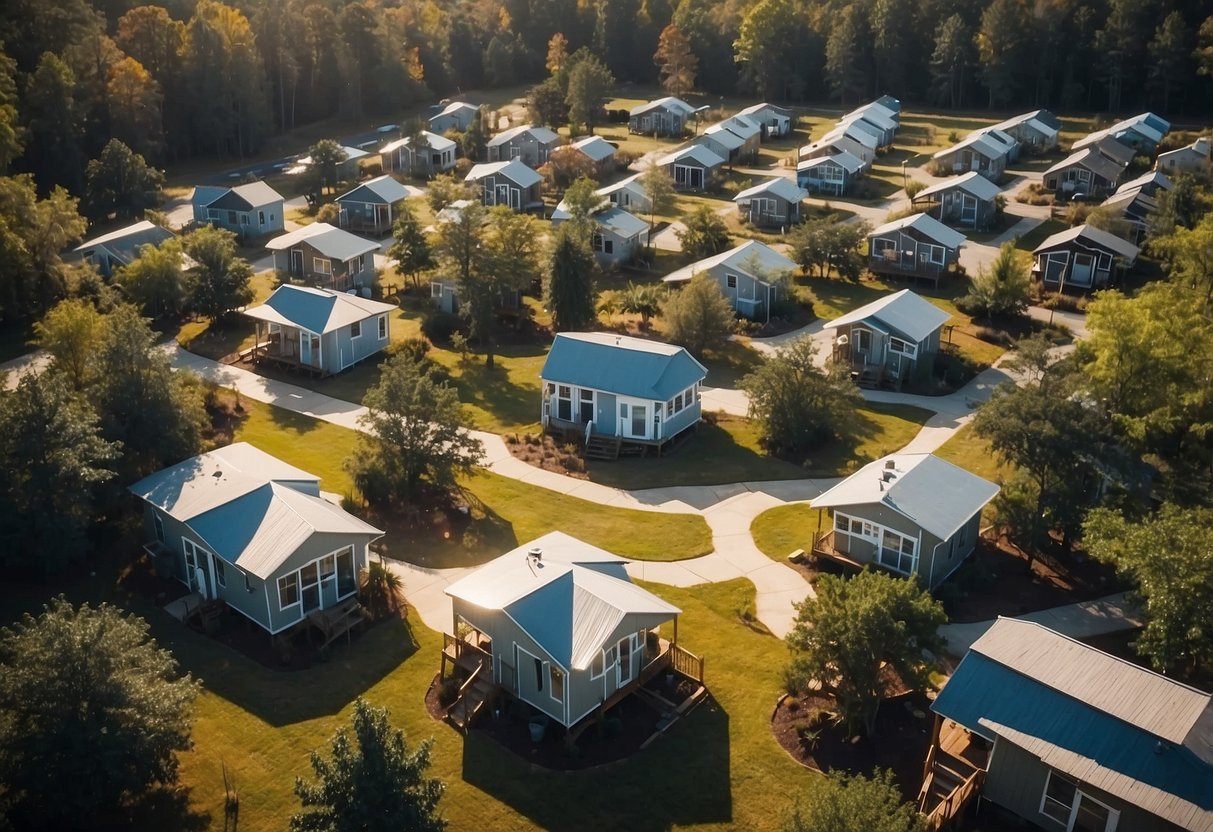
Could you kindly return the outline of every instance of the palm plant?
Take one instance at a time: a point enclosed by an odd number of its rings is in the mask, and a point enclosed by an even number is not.
[[[374,618],[378,619],[399,611],[404,603],[404,587],[401,577],[391,570],[381,561],[371,561],[360,576],[360,591],[361,601]]]

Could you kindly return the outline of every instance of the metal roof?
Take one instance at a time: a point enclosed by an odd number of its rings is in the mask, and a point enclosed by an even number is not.
[[[917,213],[885,224],[878,227],[868,234],[868,239],[896,230],[909,227],[948,248],[958,249],[967,239],[965,235],[947,226],[924,213]]]
[[[74,252],[80,252],[97,247],[103,246],[112,251],[127,264],[137,254],[137,250],[147,245],[156,246],[175,237],[172,231],[144,220],[87,240],[75,248]]]
[[[248,203],[251,207],[255,208],[284,200],[283,196],[263,181],[258,181],[234,187],[230,190]]]
[[[667,96],[638,105],[630,109],[629,116],[636,116],[652,110],[663,107],[674,111],[681,112],[684,117],[692,114],[696,111],[694,107],[682,100],[672,96]]]
[[[746,115],[741,113],[724,119],[719,124],[727,130],[744,139],[749,139],[760,135],[762,131],[761,125]]]
[[[378,251],[378,244],[327,223],[317,222],[302,227],[274,238],[265,244],[266,248],[273,251],[287,250],[298,243],[305,241],[324,256],[344,262],[363,254]]]
[[[839,124],[823,137],[819,142],[828,142],[840,137],[845,136],[871,150],[876,150],[880,141],[875,135],[860,129],[852,122]]]
[[[1002,142],[991,138],[984,133],[969,134],[970,135],[953,146],[937,152],[933,155],[932,159],[941,159],[964,149],[969,148],[991,159],[996,159],[1006,155],[1010,149]]]
[[[603,161],[613,156],[617,148],[600,136],[594,135],[579,140],[571,145],[595,162]]]
[[[423,144],[433,150],[440,151],[456,148],[456,143],[452,140],[430,131],[422,130],[418,135],[425,140]],[[380,149],[379,153],[389,153],[401,147],[411,146],[413,136],[407,136],[386,144]]]
[[[397,306],[360,297],[355,294],[342,293],[291,284],[285,284],[278,287],[263,304],[246,309],[242,314],[248,317],[280,325],[301,328],[316,334],[324,334],[372,317],[393,311]]]
[[[908,289],[904,289],[885,296],[824,324],[824,328],[833,329],[872,319],[876,319],[883,324],[883,330],[887,332],[891,328],[895,333],[909,338],[916,343],[925,339],[950,319],[950,314]]]
[[[1054,115],[1045,110],[1039,110],[1018,115],[994,125],[992,127],[1005,131],[1022,124],[1027,124],[1043,135],[1051,138],[1059,134],[1059,123]]]
[[[337,202],[348,200],[356,202],[386,204],[391,205],[408,198],[410,194],[409,189],[389,175],[385,174],[360,184],[351,190],[336,198]]]
[[[730,130],[722,123],[716,123],[704,129],[703,134],[697,141],[701,141],[706,138],[710,138],[723,146],[730,151],[739,149],[745,145],[745,138]]]
[[[1073,242],[1101,247],[1130,261],[1135,260],[1140,252],[1139,248],[1116,236],[1100,229],[1083,224],[1052,235],[1043,241],[1032,253],[1037,254]]]
[[[319,497],[319,479],[245,443],[238,443],[191,458],[147,477],[129,487],[131,492],[188,526],[218,556],[263,579],[269,579],[277,568],[314,533],[347,534],[373,539],[384,533]]]
[[[1169,130],[1169,122],[1149,112],[1145,112],[1119,121],[1109,127],[1094,131],[1073,144],[1074,149],[1097,143],[1107,138],[1113,139],[1118,136],[1130,131],[1136,132],[1154,144],[1158,144]]]
[[[578,333],[557,333],[540,374],[541,379],[548,382],[559,382],[652,401],[667,401],[706,377],[708,371],[681,346],[610,333]]]
[[[1083,644],[1033,622],[1001,617],[971,648],[939,694],[931,709],[990,740],[1000,737],[1040,758],[1045,764],[1189,830],[1213,831],[1213,717],[1209,695]]]
[[[879,504],[899,513],[939,539],[947,540],[999,493],[1000,487],[931,454],[893,454],[870,463],[810,502],[813,508],[838,508]]]
[[[701,144],[691,144],[674,152],[661,157],[657,160],[657,164],[663,166],[678,162],[688,158],[707,168],[716,167],[724,164],[725,160],[709,148]],[[724,135],[736,139],[735,135],[725,131]]]
[[[645,192],[642,184],[638,180],[641,174],[633,174],[625,178],[614,183],[598,188],[595,192],[595,194],[606,196],[620,190],[627,189],[635,193],[645,196]]]
[[[897,129],[898,123],[893,112],[887,108],[875,102],[871,102],[850,112],[841,118],[839,122],[845,122],[854,119],[862,119],[885,131]]]
[[[740,192],[735,196],[733,201],[737,202],[743,199],[763,194],[769,193],[792,203],[800,202],[808,197],[807,191],[795,184],[793,180],[781,176],[771,178]]]
[[[546,652],[567,671],[587,669],[602,649],[612,643],[617,632],[627,620],[629,631],[656,626],[677,616],[681,610],[630,582],[624,567],[626,560],[561,532],[552,532],[501,555],[445,589],[447,595],[480,608],[504,611]],[[541,551],[538,559],[529,554],[532,548]]]
[[[754,116],[764,112],[767,112],[790,119],[792,114],[790,109],[766,102],[762,102],[745,108],[739,111],[737,115]]]
[[[521,125],[501,132],[487,142],[487,146],[492,147],[504,144],[525,133],[530,133],[540,144],[548,144],[558,140],[559,136],[549,128],[539,125]]]
[[[624,209],[612,206],[595,213],[592,218],[599,224],[611,230],[620,236],[626,238],[635,237],[649,228],[647,223]]]
[[[1170,190],[1173,186],[1171,180],[1164,174],[1156,170],[1152,170],[1122,184],[1117,188],[1117,192],[1131,190],[1143,187],[1152,183],[1162,190]]]
[[[932,195],[954,188],[958,188],[967,192],[984,201],[992,201],[1001,191],[998,187],[976,171],[971,171],[960,176],[948,178],[920,191],[915,197]]]
[[[1110,182],[1115,182],[1123,171],[1122,166],[1104,156],[1095,147],[1088,147],[1074,152],[1045,171],[1043,176],[1047,177],[1051,174],[1059,172],[1073,166],[1081,166]]]
[[[465,178],[465,181],[474,182],[490,175],[499,174],[523,188],[529,188],[542,181],[542,177],[536,172],[518,159],[513,159],[503,162],[482,163],[473,166]]]
[[[662,281],[668,283],[689,281],[701,271],[722,265],[762,282],[769,282],[770,275],[757,272],[771,272],[778,273],[794,271],[798,268],[796,263],[780,252],[757,240],[748,240],[729,250],[687,265],[665,276]]]
[[[446,105],[437,115],[447,115],[463,111],[467,111],[478,112],[480,106],[460,101],[455,101]]]
[[[827,163],[835,164],[852,174],[859,172],[863,167],[863,161],[846,150],[829,155],[816,157],[800,162],[797,167],[798,170],[807,169]]]

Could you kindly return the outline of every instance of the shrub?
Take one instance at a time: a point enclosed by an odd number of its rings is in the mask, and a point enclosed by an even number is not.
[[[1070,312],[1085,312],[1089,301],[1088,296],[1078,296],[1061,293],[1047,293],[1041,304],[1048,308]]]
[[[456,160],[453,170],[457,178],[461,181],[465,179],[467,175],[471,170],[475,163],[470,159],[464,157]]]
[[[326,203],[319,208],[316,214],[316,221],[332,224],[336,224],[339,220],[340,214],[340,208],[334,203]]]
[[[392,350],[393,354],[403,354],[407,356],[416,363],[420,363],[425,360],[428,353],[431,347],[430,343],[426,338],[420,337],[411,337],[403,340],[395,345]]]
[[[461,328],[462,322],[459,316],[436,309],[427,314],[423,319],[421,326],[421,330],[424,336],[434,343],[448,342],[453,334]]]
[[[905,189],[908,197],[912,199],[927,187],[926,184],[917,180],[911,180],[906,184]]]
[[[1003,347],[1010,348],[1014,345],[1014,340],[1008,332],[1004,330],[996,328],[983,326],[976,329],[975,336],[980,339]]]
[[[960,142],[961,138],[959,132],[955,130],[949,132],[948,136],[948,140],[950,144],[954,145]]]
[[[461,686],[460,680],[455,677],[449,677],[441,682],[438,692],[437,697],[439,705],[444,708],[449,708],[457,699],[459,690]]]

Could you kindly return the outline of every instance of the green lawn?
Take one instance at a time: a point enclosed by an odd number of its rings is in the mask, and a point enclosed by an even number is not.
[[[777,561],[785,562],[788,555],[797,549],[810,550],[814,535],[818,530],[818,510],[805,503],[791,503],[770,509],[758,515],[752,522],[750,529],[755,545],[765,554]]]
[[[805,477],[834,477],[848,475],[869,462],[898,450],[908,444],[917,434],[925,421],[933,415],[932,411],[908,405],[896,404],[868,403],[856,410],[854,419],[843,439],[833,442],[817,451],[804,462]]]
[[[1012,472],[1012,467],[1001,463],[995,455],[987,441],[977,436],[973,431],[973,427],[971,423],[965,425],[934,452],[937,456],[988,480],[999,482]]]
[[[465,566],[483,562],[523,542],[557,529],[572,531],[589,542],[627,557],[650,560],[678,560],[704,555],[712,550],[711,532],[700,515],[652,512],[602,506],[480,470],[461,482],[471,507],[470,535],[443,536],[448,524],[439,515],[426,515],[426,527],[389,524],[384,542],[391,557],[434,567]],[[357,432],[263,403],[243,400],[246,415],[234,434],[234,441],[246,441],[279,458],[321,477],[321,488],[342,495],[354,494],[354,486],[343,464],[356,448]]]
[[[1050,236],[1065,230],[1068,226],[1060,220],[1049,219],[1017,238],[1015,244],[1017,249],[1028,252],[1032,251]]]

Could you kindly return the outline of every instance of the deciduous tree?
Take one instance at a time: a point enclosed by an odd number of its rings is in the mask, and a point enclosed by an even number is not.
[[[372,505],[386,506],[395,503],[416,504],[426,486],[445,491],[454,488],[458,476],[469,473],[483,457],[483,445],[469,433],[471,427],[454,388],[433,378],[431,367],[419,363],[401,352],[385,362],[378,382],[368,390],[363,403],[369,410],[359,421],[366,429],[354,456],[346,463],[359,490]]]
[[[527,97],[528,114],[533,122],[555,128],[565,125],[569,120],[569,109],[566,100],[566,93],[557,78],[549,78],[531,88]]]
[[[796,605],[797,614],[793,628],[786,638],[793,655],[789,678],[816,682],[833,695],[841,717],[852,730],[861,729],[871,736],[887,682],[885,664],[913,691],[927,688],[932,663],[924,657],[927,650],[938,654],[944,645],[936,630],[948,620],[942,605],[918,582],[867,570],[847,580],[835,575],[823,575],[816,585],[816,595]]]
[[[320,197],[324,197],[326,187],[331,191],[335,190],[340,181],[339,168],[348,159],[348,155],[342,146],[333,139],[323,139],[312,145],[307,152],[311,162],[309,166],[309,173],[312,178],[316,192]]]
[[[96,159],[90,161],[87,167],[84,206],[89,216],[102,221],[113,216],[127,220],[141,216],[145,210],[158,206],[161,200],[164,174],[150,166],[142,156],[117,139],[111,139]]]
[[[68,271],[61,258],[61,252],[71,244],[80,240],[86,228],[86,221],[79,215],[77,200],[60,187],[53,188],[45,199],[38,199],[32,175],[0,178],[0,316],[10,320],[25,317],[36,317],[66,293]]]
[[[892,775],[888,770],[879,770],[870,778],[860,774],[852,775],[836,771],[825,776],[813,778],[805,800],[798,800],[781,825],[781,832],[922,832],[924,820],[912,804],[904,802]]]
[[[120,269],[114,276],[114,281],[139,308],[144,315],[153,318],[179,319],[188,311],[193,293],[193,274],[184,268],[181,245],[175,240],[169,240],[159,246],[145,246],[130,264]]]
[[[3,51],[3,43],[0,43],[0,175],[7,174],[9,165],[22,154],[24,131],[20,123],[17,107],[18,97],[16,79],[16,62]]]
[[[661,82],[664,89],[672,95],[678,97],[693,89],[698,70],[699,60],[692,50],[689,38],[676,24],[672,23],[664,28],[659,36],[658,48],[654,56],[654,61],[658,68]]]
[[[193,293],[190,306],[196,313],[214,319],[221,318],[233,310],[251,303],[255,296],[251,284],[252,268],[248,261],[238,255],[234,232],[216,227],[204,226],[183,237],[183,250],[195,263],[191,270],[193,278]]]
[[[428,269],[434,265],[433,253],[427,235],[422,228],[411,206],[407,201],[396,205],[397,216],[393,228],[393,242],[386,252],[388,258],[395,263],[397,271],[406,279],[410,278],[416,287],[419,273]]]
[[[1015,247],[1014,241],[1002,245],[996,258],[989,268],[980,268],[967,294],[958,301],[958,306],[970,315],[1000,319],[1020,317],[1025,314],[1029,303],[1030,275],[1027,261]]]
[[[650,245],[656,215],[668,213],[674,207],[676,194],[673,180],[669,172],[663,167],[658,165],[655,159],[651,159],[645,169],[640,175],[639,181],[649,203],[650,222],[648,236],[648,241]]]
[[[731,246],[732,242],[723,218],[707,205],[699,205],[684,221],[684,228],[675,232],[680,244],[683,255],[693,261],[700,260],[726,250]]]
[[[105,325],[104,315],[91,303],[81,298],[72,298],[60,302],[48,312],[34,327],[36,345],[51,357],[50,370],[62,375],[73,389],[78,391],[85,390],[101,368],[97,365],[95,353],[98,341]]]
[[[570,124],[576,126],[584,125],[592,135],[603,106],[615,84],[615,77],[605,63],[593,55],[587,55],[578,60],[570,69],[568,75],[568,88],[566,96]]]
[[[759,97],[783,99],[788,69],[793,63],[791,52],[794,43],[789,30],[796,13],[793,0],[760,0],[748,8],[741,21],[738,37],[733,44],[736,62],[740,65],[743,80]]]
[[[720,290],[718,282],[710,276],[701,274],[694,277],[686,286],[670,295],[662,305],[662,315],[665,326],[665,334],[669,341],[683,346],[695,356],[701,357],[705,351],[723,345],[733,332],[735,316],[731,305]]]
[[[162,94],[160,85],[138,61],[128,56],[118,61],[110,68],[106,83],[106,101],[109,111],[109,121],[114,139],[119,140],[145,158],[160,159],[163,145]]]
[[[41,191],[59,184],[74,193],[80,193],[83,183],[84,163],[80,147],[74,91],[76,79],[70,67],[55,54],[47,53],[40,59],[36,70],[30,78],[21,114],[26,118],[27,148],[26,155]]]

